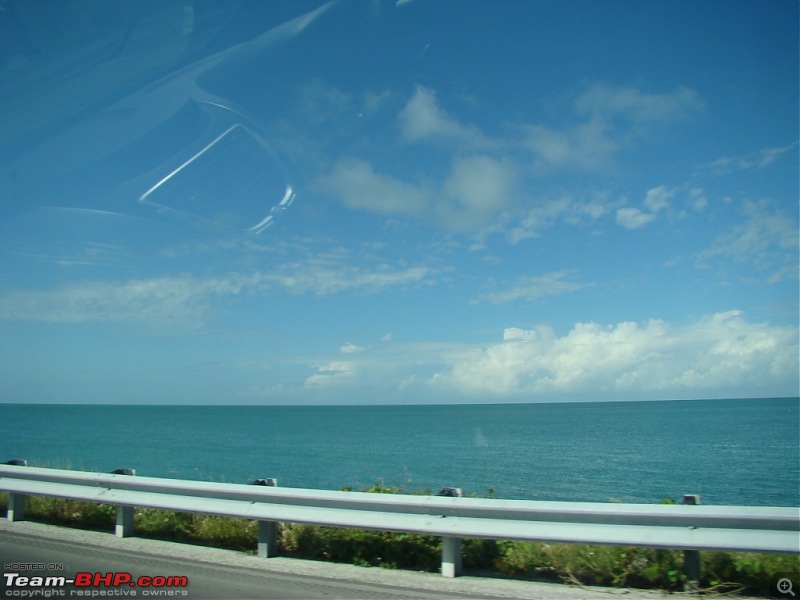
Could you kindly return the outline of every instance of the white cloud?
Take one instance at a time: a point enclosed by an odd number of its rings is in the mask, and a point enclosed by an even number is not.
[[[352,362],[340,361],[336,361],[324,365],[318,368],[317,372],[306,379],[303,387],[312,389],[316,388],[327,387],[333,384],[343,383],[343,381],[353,376],[354,372],[354,365]]]
[[[450,176],[445,185],[445,191],[467,209],[482,211],[495,208],[499,205],[503,205],[514,176],[513,172],[502,162],[486,156],[475,156],[456,161]]]
[[[512,340],[532,340],[537,338],[537,333],[535,329],[527,330],[515,327],[505,328],[503,334],[503,341]]]
[[[476,229],[490,225],[501,211],[513,201],[513,192],[516,181],[515,171],[510,165],[489,156],[475,155],[455,158],[449,176],[440,184],[431,183],[420,185],[415,185],[390,176],[375,172],[371,164],[365,160],[350,158],[340,159],[329,174],[318,181],[320,187],[333,193],[347,206],[379,214],[412,217],[441,225],[454,230]]]
[[[643,202],[644,206],[653,213],[656,213],[663,210],[669,206],[669,200],[674,194],[674,190],[670,189],[663,185],[658,187],[649,189]]]
[[[461,125],[438,106],[435,92],[422,86],[417,86],[414,94],[399,115],[403,138],[408,141],[417,141],[436,138],[473,146],[485,145],[487,141],[483,134],[476,127]]]
[[[798,332],[794,326],[781,327],[747,322],[737,310],[713,315],[681,327],[675,327],[657,319],[641,324],[626,322],[606,327],[595,323],[577,323],[569,333],[559,339],[546,329],[531,331],[509,328],[504,333],[504,342],[481,348],[465,349],[452,355],[450,368],[436,374],[428,382],[436,388],[467,394],[517,395],[535,393],[636,391],[641,392],[672,391],[677,395],[688,390],[734,389],[738,387],[780,389],[795,393],[798,374]]]
[[[655,219],[655,215],[652,213],[646,213],[635,207],[624,207],[616,210],[616,220],[619,225],[629,230],[638,229],[651,222]]]
[[[676,118],[697,109],[700,104],[693,91],[682,88],[667,94],[649,94],[633,88],[598,85],[586,91],[576,100],[572,122],[560,128],[537,123],[514,123],[513,129],[521,133],[501,139],[490,138],[476,127],[463,124],[440,107],[434,90],[419,85],[399,114],[402,139],[407,142],[438,142],[451,152],[450,172],[407,180],[393,173],[378,171],[370,160],[342,156],[318,182],[320,188],[333,194],[349,207],[379,214],[414,218],[458,231],[489,229],[508,222],[527,201],[521,193],[533,159],[534,171],[540,174],[556,169],[602,170],[610,166],[619,151],[630,144],[645,123]],[[537,235],[543,224],[550,224],[560,216],[575,223],[597,219],[616,208],[619,203],[596,200],[587,203],[571,200],[568,206],[537,204],[520,215],[520,225],[511,231],[510,238],[514,242]],[[623,227],[637,228],[652,220],[652,215],[666,208],[674,191],[662,186],[649,191],[642,209],[621,209],[616,218]]]
[[[693,209],[698,212],[704,211],[708,204],[708,199],[705,194],[704,190],[701,188],[692,188],[689,192],[689,199],[691,200]]]
[[[551,165],[560,165],[569,161],[576,162],[572,157],[575,152],[575,143],[568,132],[561,131],[538,125],[528,125],[525,129],[527,138],[526,142],[529,148],[544,162]]]
[[[340,347],[340,353],[351,354],[365,352],[366,348],[365,347],[354,345],[356,344],[348,343]]]
[[[551,168],[576,168],[587,171],[596,171],[608,166],[620,147],[619,142],[614,139],[607,123],[601,119],[593,119],[573,127],[559,130],[535,124],[525,125],[521,127],[525,137],[522,143],[537,158],[537,166]]]
[[[449,177],[444,185],[445,196],[441,198],[439,209],[443,222],[455,229],[470,229],[491,223],[501,210],[511,204],[512,192],[515,182],[515,172],[509,165],[487,156],[473,156],[456,160]]]
[[[389,176],[376,173],[368,161],[354,158],[343,158],[337,162],[331,172],[318,182],[322,187],[335,193],[348,207],[367,210],[380,214],[420,217],[426,214],[432,203],[433,194],[431,190],[410,184]]]
[[[675,190],[662,185],[655,188],[649,189],[643,201],[644,211],[635,207],[624,207],[617,210],[616,215],[616,220],[619,225],[626,229],[632,230],[640,228],[656,219],[657,213],[669,207],[669,199],[675,194]]]
[[[340,355],[321,359],[313,365],[315,372],[303,381],[303,387],[318,392],[330,392],[329,401],[339,394],[341,399],[356,398],[366,390],[375,390],[377,399],[384,400],[408,401],[409,391],[404,394],[400,391],[412,387],[424,388],[424,379],[446,364],[442,359],[441,354],[449,345],[434,343],[393,342],[371,347],[367,351],[348,354],[345,358]],[[318,401],[320,396],[314,396]]]

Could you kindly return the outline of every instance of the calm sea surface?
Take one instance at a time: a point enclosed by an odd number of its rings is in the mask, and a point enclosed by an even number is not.
[[[107,472],[120,467],[134,467],[138,475],[246,483],[256,478],[277,477],[281,486],[335,489],[348,485],[358,490],[379,481],[413,491],[452,486],[482,495],[491,487],[498,498],[587,501],[659,502],[662,498],[680,499],[683,493],[700,494],[703,504],[800,506],[800,399],[777,399],[558,404],[414,406],[188,406],[0,405],[0,461],[21,457],[35,465]]]

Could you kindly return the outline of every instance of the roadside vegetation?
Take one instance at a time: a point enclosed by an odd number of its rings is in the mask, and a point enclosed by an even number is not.
[[[469,572],[543,581],[565,582],[578,585],[654,588],[672,592],[682,592],[686,581],[682,571],[683,555],[682,551],[487,540],[464,540],[462,546],[463,568]],[[283,555],[366,566],[437,572],[441,564],[441,539],[431,536],[280,523],[278,533],[279,552]],[[257,542],[257,524],[253,521],[215,516],[173,512],[151,509],[135,509],[134,519],[137,536],[217,547],[253,553]],[[769,597],[770,585],[781,575],[800,571],[800,556],[710,551],[701,553],[701,590],[707,593],[743,593]],[[83,529],[114,531],[116,511],[114,506],[54,498],[30,496],[25,501],[25,519]],[[379,493],[403,493],[399,488],[386,487],[379,483],[364,491]],[[5,515],[8,500],[7,494],[0,493],[0,508]]]

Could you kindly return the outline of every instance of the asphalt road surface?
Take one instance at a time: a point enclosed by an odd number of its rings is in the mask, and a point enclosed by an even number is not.
[[[446,579],[436,574],[342,565],[280,557],[261,559],[238,552],[136,538],[119,539],[110,533],[82,531],[27,522],[10,523],[0,517],[0,562],[3,566],[0,588],[0,600],[4,598],[187,598],[192,600],[253,599],[383,598],[388,599],[499,598],[562,599],[581,598],[610,600],[610,596],[621,595],[628,599],[655,599],[660,593],[598,588],[585,588],[556,584],[526,582],[484,577],[464,577]],[[107,577],[109,573],[132,578],[120,585],[80,586],[69,584],[48,586],[33,577],[60,577],[77,580],[76,575],[83,572]],[[157,584],[159,577],[186,577],[187,587],[143,587],[134,585],[142,576]]]
[[[81,543],[72,543],[13,533],[4,533],[0,541],[0,552],[4,565],[16,563],[44,565],[45,569],[4,569],[3,587],[32,591],[30,586],[8,586],[8,573],[17,573],[30,578],[37,576],[62,576],[73,579],[76,573],[129,573],[133,583],[143,576],[187,577],[187,587],[133,587],[127,583],[114,587],[102,585],[98,588],[78,588],[68,584],[63,587],[69,597],[72,590],[88,593],[98,591],[115,592],[114,598],[130,597],[135,590],[137,598],[154,597],[205,599],[237,598],[294,599],[329,598],[440,598],[438,593],[361,584],[351,581],[259,571],[255,569],[215,564],[173,557],[153,556],[142,553],[99,547]]]

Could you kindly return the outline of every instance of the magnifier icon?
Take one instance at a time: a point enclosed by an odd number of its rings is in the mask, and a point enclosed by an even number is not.
[[[795,594],[792,589],[793,585],[791,580],[787,578],[781,578],[777,583],[777,589],[780,593],[785,594],[789,594],[793,597],[795,597]]]

